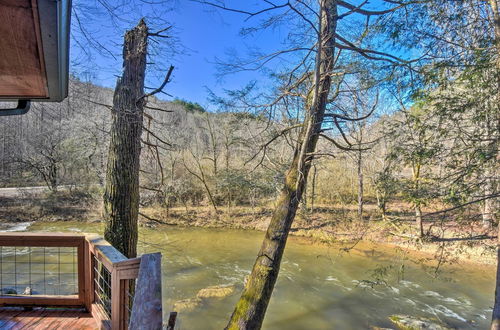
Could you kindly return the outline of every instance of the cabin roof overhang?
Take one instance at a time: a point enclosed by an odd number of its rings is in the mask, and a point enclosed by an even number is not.
[[[63,100],[68,94],[69,46],[70,15],[71,11],[71,0],[0,0],[0,101],[19,100],[24,102],[33,100],[58,102]]]

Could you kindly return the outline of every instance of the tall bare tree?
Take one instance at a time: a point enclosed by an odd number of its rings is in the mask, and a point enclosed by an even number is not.
[[[340,19],[356,14],[366,17],[383,15],[403,6],[404,2],[387,0],[385,4],[394,6],[380,11],[365,9],[366,2],[358,6],[338,0],[300,1],[285,1],[280,4],[269,1],[265,2],[267,7],[251,11],[229,8],[222,2],[198,1],[222,9],[243,14],[250,18],[275,11],[281,11],[264,19],[261,27],[267,27],[276,22],[282,22],[291,15],[298,19],[302,27],[306,26],[310,34],[290,48],[259,57],[257,61],[250,61],[254,70],[283,55],[296,52],[302,52],[303,57],[299,57],[297,66],[281,76],[284,83],[280,88],[280,93],[267,107],[272,109],[280,102],[285,103],[285,108],[290,109],[290,98],[296,97],[302,100],[298,103],[301,110],[294,123],[280,132],[261,148],[265,158],[265,151],[270,143],[292,131],[300,131],[289,143],[293,148],[293,156],[286,173],[283,187],[275,205],[275,209],[250,276],[228,324],[227,329],[260,329],[264,318],[278,274],[288,235],[304,192],[312,160],[321,154],[315,151],[319,138],[323,138],[340,148],[351,150],[338,142],[327,131],[335,127],[342,131],[342,122],[365,119],[337,113],[329,106],[341,91],[340,86],[346,77],[346,69],[338,64],[341,53],[353,51],[366,59],[373,59],[388,63],[399,62],[398,58],[386,53],[360,47],[365,37],[358,38],[355,43],[342,36],[337,25]],[[246,66],[234,60],[228,67],[233,71],[238,71]],[[310,47],[303,47],[305,42],[312,43]],[[360,31],[361,36],[369,31]],[[256,29],[245,30],[250,33]]]
[[[145,101],[144,86],[148,37],[148,28],[144,20],[141,20],[137,26],[125,34],[123,50],[123,75],[118,79],[113,100],[112,115],[111,138],[108,155],[108,160],[104,198],[104,218],[106,225],[104,235],[107,240],[121,252],[128,257],[135,257],[137,252],[139,197],[139,176],[143,114]]]

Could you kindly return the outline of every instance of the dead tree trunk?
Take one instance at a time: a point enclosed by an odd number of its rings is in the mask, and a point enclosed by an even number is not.
[[[311,166],[311,155],[315,150],[325,113],[327,101],[331,85],[331,73],[333,69],[335,42],[335,32],[337,24],[337,2],[333,0],[320,0],[319,40],[317,50],[314,84],[312,93],[295,149],[293,159],[285,178],[285,182],[278,200],[263,242],[252,271],[226,329],[261,329],[267,307],[279,272],[281,261],[290,229],[307,182],[308,173]]]
[[[104,198],[104,212],[105,228],[104,237],[115,247],[127,257],[135,257],[136,253],[138,233],[139,187],[139,175],[144,99],[144,83],[146,63],[148,28],[142,19],[136,27],[125,34],[123,52],[123,75],[118,79],[113,99],[111,135],[108,157]]]

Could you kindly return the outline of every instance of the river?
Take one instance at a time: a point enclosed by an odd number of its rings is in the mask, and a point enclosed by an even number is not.
[[[312,329],[369,329],[373,326],[395,328],[388,318],[392,314],[402,314],[425,317],[437,320],[452,328],[463,329],[488,329],[494,290],[494,269],[490,266],[455,265],[441,267],[437,278],[434,273],[434,269],[425,267],[419,259],[423,257],[415,254],[407,255],[403,250],[383,245],[360,243],[348,253],[335,246],[312,244],[309,239],[290,237],[283,260],[279,277],[266,316],[263,328],[275,330]],[[140,228],[139,252],[162,252],[164,310],[168,313],[176,302],[190,299],[177,307],[179,312],[177,329],[223,329],[241,292],[245,276],[249,274],[264,233],[255,231],[168,227]],[[38,223],[29,225],[28,231],[65,231],[102,232],[102,224],[93,224],[69,222]],[[194,299],[200,290],[212,286],[222,286],[235,289],[230,295],[220,298]]]

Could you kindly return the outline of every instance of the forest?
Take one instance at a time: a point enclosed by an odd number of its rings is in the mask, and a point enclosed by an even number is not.
[[[446,218],[451,221],[460,217],[463,225],[478,224],[488,231],[495,223],[495,200],[497,196],[495,176],[495,150],[487,143],[499,134],[483,107],[450,115],[450,109],[439,109],[434,100],[420,100],[411,106],[377,113],[375,103],[369,107],[360,100],[360,95],[348,96],[359,114],[374,112],[371,117],[343,126],[344,136],[336,137],[346,147],[338,148],[328,140],[320,142],[301,207],[306,217],[327,207],[344,209],[345,221],[408,221],[414,218],[420,237],[436,219],[437,214],[424,221],[425,213],[449,212]],[[207,112],[201,106],[184,100],[162,101],[156,99],[151,104],[166,111],[156,111],[146,117],[141,164],[141,206],[161,209],[166,218],[170,209],[181,210],[188,214],[207,208],[215,216],[243,207],[255,212],[270,205],[281,187],[284,171],[291,158],[294,138],[293,132],[283,132],[295,122],[294,118],[271,121],[259,113],[232,111]],[[2,122],[1,174],[3,187],[47,186],[48,190],[56,193],[59,187],[70,187],[76,194],[81,193],[99,203],[104,183],[111,116],[108,105],[112,103],[112,90],[74,79],[70,82],[70,96],[61,104],[36,104],[27,116],[6,118]]]
[[[242,22],[239,37],[251,44],[249,51],[227,52],[227,58],[215,59],[220,76],[257,73],[263,78],[246,80],[244,86],[223,85],[223,91],[207,86],[206,103],[169,92],[178,66],[189,65],[189,57],[180,65],[174,61],[184,55],[175,36],[176,21],[169,21],[168,28],[157,29],[158,17],[151,14],[115,33],[123,38],[123,69],[115,88],[94,82],[75,65],[69,80],[69,96],[60,103],[35,103],[27,114],[0,119],[0,218],[4,222],[25,222],[96,221],[104,225],[104,237],[128,257],[137,255],[137,231],[168,227],[252,230],[267,231],[255,261],[241,281],[241,297],[231,300],[232,314],[225,310],[220,316],[227,329],[259,329],[266,326],[268,304],[273,312],[274,287],[279,288],[287,236],[305,237],[315,244],[345,244],[341,251],[353,251],[358,243],[386,244],[428,254],[427,261],[415,261],[436,279],[443,268],[456,266],[463,262],[489,264],[488,274],[492,275],[499,245],[500,36],[500,14],[497,0],[492,0],[262,1],[251,3],[194,0],[190,3],[213,15],[237,17]],[[75,0],[73,23],[75,47],[89,48],[94,57],[107,51],[90,35],[84,19],[94,12],[115,20],[137,4],[104,7],[105,0],[87,6]],[[500,329],[500,278],[491,279],[486,313],[492,329]],[[422,329],[438,324],[444,329],[477,327],[467,319],[458,323],[417,318],[410,325],[390,318],[399,329]],[[370,279],[359,281],[371,288],[388,285],[391,266],[371,272]],[[258,37],[270,32],[273,49],[259,49]],[[16,198],[1,194],[7,188],[23,188]],[[161,1],[139,5],[150,10],[167,5]],[[42,187],[42,192],[32,192],[29,187]]]

